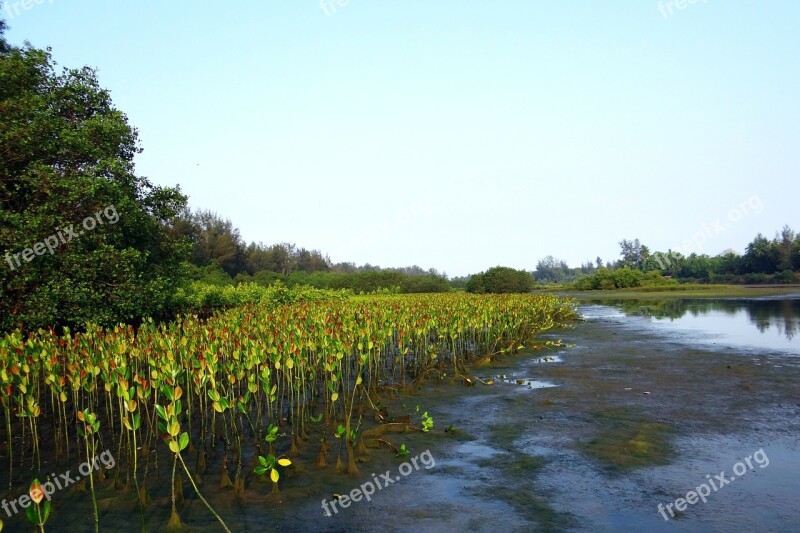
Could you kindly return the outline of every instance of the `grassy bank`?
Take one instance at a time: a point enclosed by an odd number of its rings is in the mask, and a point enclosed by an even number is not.
[[[727,285],[682,284],[676,285],[604,290],[588,290],[584,291],[566,290],[547,291],[583,300],[612,298],[617,299],[637,299],[718,298],[746,298],[785,295],[800,295],[800,285],[762,286]]]

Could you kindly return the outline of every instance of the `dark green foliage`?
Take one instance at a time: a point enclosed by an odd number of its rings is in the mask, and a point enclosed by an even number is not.
[[[579,290],[591,290],[668,285],[676,283],[675,279],[692,282],[731,283],[757,284],[762,283],[798,283],[800,277],[800,245],[800,238],[789,226],[785,226],[771,241],[759,233],[747,247],[743,256],[730,251],[714,257],[692,253],[689,257],[673,251],[650,253],[646,246],[641,245],[638,240],[621,242],[622,259],[616,263],[616,269],[611,268],[599,269],[594,275],[581,278],[571,286]]]
[[[496,266],[486,271],[472,276],[466,285],[466,292],[481,294],[486,293],[523,293],[530,292],[533,288],[533,276],[528,272],[507,267]]]
[[[205,267],[201,267],[188,263],[184,265],[188,274],[188,278],[194,281],[200,281],[209,285],[224,286],[233,285],[234,282],[225,270],[224,271],[214,260]],[[254,281],[248,276],[239,281],[245,283]]]
[[[379,270],[377,271],[347,272],[320,272],[308,273],[301,271],[297,271],[286,277],[281,279],[287,286],[306,285],[323,289],[347,289],[357,293],[367,293],[387,290],[398,293],[416,293],[447,292],[451,289],[445,277],[431,274],[414,276],[391,270]],[[259,272],[253,278],[258,278],[263,273]]]
[[[624,266],[641,270],[648,259],[650,255],[648,248],[640,243],[639,239],[635,239],[631,241],[624,239],[619,243],[621,252],[621,260],[618,266]]]
[[[195,281],[177,290],[167,303],[167,311],[170,316],[181,314],[196,314],[205,318],[217,310],[251,304],[272,305],[277,305],[297,302],[341,300],[351,297],[352,292],[342,290],[336,291],[319,289],[307,286],[287,287],[279,282],[267,287],[260,286],[252,283],[246,283],[235,286],[231,285],[223,286],[210,284],[200,281]]]
[[[431,274],[419,275],[409,275],[396,270],[372,270],[353,272],[340,272],[318,271],[309,273],[302,270],[297,270],[287,275],[267,270],[261,270],[252,275],[244,273],[237,274],[233,279],[213,261],[208,266],[200,267],[189,264],[185,265],[189,279],[218,287],[251,283],[264,287],[279,283],[288,287],[309,286],[314,288],[335,290],[346,289],[358,294],[377,292],[406,293],[448,292],[452,289],[444,276]]]
[[[7,28],[6,20],[0,19],[0,54],[8,52],[9,46],[5,39],[4,34]],[[0,7],[2,7],[2,2],[0,2]]]
[[[615,270],[604,268],[599,269],[596,274],[582,278],[573,284],[574,288],[580,290],[604,290],[624,288],[643,287],[659,286],[664,285],[677,284],[677,281],[666,278],[656,271],[652,271],[645,273],[640,270],[633,269],[628,267],[623,267]]]
[[[26,47],[10,49],[0,55],[0,170],[0,254],[4,254],[0,271],[0,330],[67,325],[81,326],[88,321],[109,325],[122,321],[133,321],[144,315],[158,315],[165,301],[176,289],[182,275],[180,264],[187,249],[180,241],[169,237],[166,227],[187,202],[178,189],[157,187],[133,173],[133,156],[139,152],[136,130],[128,124],[126,116],[112,105],[109,93],[99,86],[94,70],[86,68],[56,73],[49,52]],[[70,239],[65,229],[74,224],[76,235]],[[51,250],[43,250],[42,243],[50,238]],[[27,248],[36,252],[21,256]]]

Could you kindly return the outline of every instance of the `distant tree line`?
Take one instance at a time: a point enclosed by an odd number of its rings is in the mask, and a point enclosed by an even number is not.
[[[578,268],[570,268],[566,261],[554,258],[551,254],[538,261],[535,269],[532,274],[535,281],[539,284],[563,284],[572,282],[585,276],[592,274],[604,266],[601,258],[597,257],[594,263],[590,261],[583,263]]]
[[[573,285],[580,289],[603,289],[645,286],[679,281],[706,283],[741,283],[745,284],[768,283],[795,283],[800,281],[800,236],[787,225],[770,240],[759,233],[746,247],[743,256],[731,250],[716,256],[693,253],[687,256],[671,250],[651,253],[647,246],[641,244],[638,239],[620,241],[621,258],[612,265],[607,265],[591,275],[578,278]]]
[[[386,290],[405,293],[416,292],[444,292],[450,290],[446,275],[433,269],[424,270],[416,265],[402,268],[384,268],[368,264],[358,266],[349,262],[333,263],[328,256],[317,250],[309,250],[290,243],[280,243],[268,245],[261,243],[244,243],[237,228],[228,219],[223,219],[211,211],[190,212],[187,208],[173,225],[175,237],[191,244],[191,251],[184,267],[190,279],[220,286],[247,283],[254,283],[265,286],[280,282],[287,286],[306,285],[323,289],[350,289],[357,293],[362,293]]]
[[[760,233],[746,246],[743,256],[731,250],[713,257],[705,254],[691,254],[687,256],[671,250],[664,252],[656,252],[646,258],[642,266],[642,270],[658,270],[667,275],[684,280],[703,281],[726,283],[784,283],[797,281],[800,270],[800,236],[787,225],[770,240]]]

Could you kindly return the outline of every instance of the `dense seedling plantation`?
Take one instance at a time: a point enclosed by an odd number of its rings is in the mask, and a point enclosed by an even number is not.
[[[154,475],[168,473],[172,480],[172,514],[169,526],[179,526],[175,477],[184,476],[197,491],[193,476],[206,471],[209,454],[222,454],[222,478],[238,496],[245,492],[244,477],[251,473],[269,477],[277,492],[281,469],[289,465],[297,444],[308,438],[311,423],[324,427],[318,464],[326,467],[329,454],[343,472],[358,476],[355,458],[363,442],[361,435],[370,412],[379,411],[379,393],[389,389],[408,389],[431,377],[468,382],[467,363],[482,362],[501,353],[514,353],[543,331],[569,322],[576,314],[569,303],[550,295],[476,296],[463,294],[347,297],[339,293],[325,300],[237,307],[203,320],[190,316],[160,325],[147,320],[137,329],[126,325],[107,330],[91,326],[79,333],[40,330],[26,336],[16,331],[0,340],[0,374],[9,488],[14,484],[47,477],[54,467],[42,470],[43,455],[65,466],[96,456],[100,450],[112,450],[118,460],[110,473],[117,485],[131,488],[138,498],[143,520],[149,501],[147,488]],[[170,464],[163,464],[165,455],[148,453],[159,446],[169,448]],[[327,437],[338,438],[339,445],[328,448]],[[43,442],[42,433],[52,434],[52,442]],[[94,493],[91,475],[88,489]]]

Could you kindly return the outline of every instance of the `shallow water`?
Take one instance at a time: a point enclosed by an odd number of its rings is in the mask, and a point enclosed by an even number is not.
[[[723,346],[730,348],[771,350],[800,355],[800,344],[795,339],[800,331],[800,296],[795,298],[729,299],[630,300],[597,300],[592,302],[600,305],[613,307],[620,315],[639,316],[649,319],[657,333],[676,334],[688,334],[693,342]],[[610,313],[603,307],[584,310],[588,319],[599,318],[605,314],[614,317],[614,311]]]

